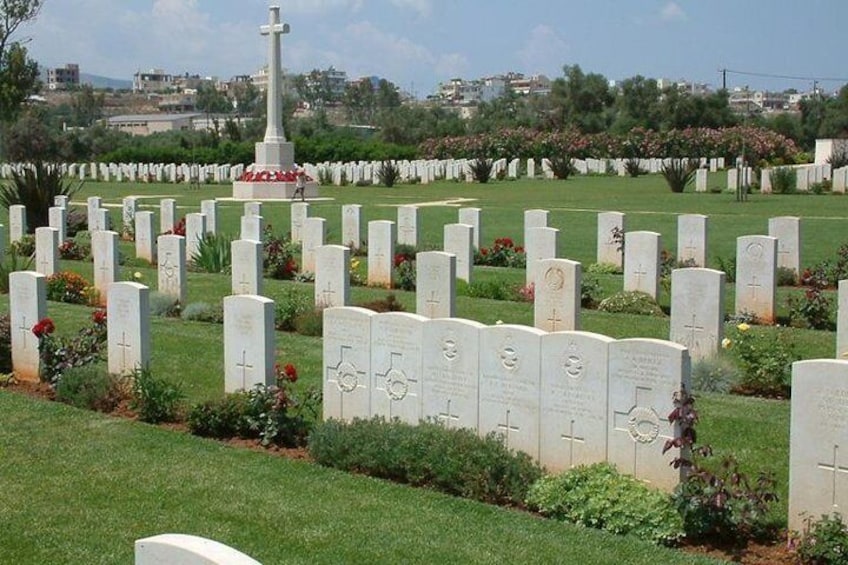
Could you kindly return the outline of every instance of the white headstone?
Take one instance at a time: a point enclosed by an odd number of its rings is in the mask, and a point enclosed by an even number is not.
[[[154,213],[150,211],[141,211],[135,213],[135,247],[136,257],[152,263],[156,261],[156,242],[154,229]]]
[[[657,300],[659,292],[661,237],[660,233],[645,231],[636,231],[625,234],[624,285],[624,291],[637,291],[645,293]]]
[[[797,277],[801,272],[800,252],[801,244],[801,218],[797,217],[777,217],[769,219],[769,236],[777,238],[778,242],[777,261],[777,267],[783,267],[793,270]]]
[[[708,173],[707,169],[699,168],[696,172],[695,192],[707,192],[708,188]]]
[[[406,423],[417,424],[422,417],[421,396],[422,337],[424,317],[407,313],[389,312],[375,315],[372,319],[371,334],[372,339],[371,352],[371,367],[372,375],[371,404],[372,416],[384,416],[387,420],[397,418]]]
[[[69,197],[66,195],[56,195],[54,198],[54,206],[63,208],[67,209],[69,201]]]
[[[291,230],[291,241],[294,243],[302,243],[302,237],[303,227],[308,216],[309,210],[309,203],[298,202],[300,203],[292,203],[290,212]]]
[[[545,259],[537,263],[534,297],[534,327],[550,332],[580,330],[581,290],[582,270],[581,263],[564,259]]]
[[[848,403],[848,361],[821,359],[795,362],[792,372],[792,390],[790,424],[789,485],[789,529],[803,532],[808,520],[816,520],[822,515],[830,515],[835,512],[842,514],[848,502]]]
[[[474,228],[472,245],[475,250],[480,249],[482,238],[481,234],[482,224],[482,210],[479,208],[460,208],[458,214],[458,223],[463,224],[470,225]]]
[[[174,199],[162,199],[160,203],[160,233],[172,232],[176,223],[176,203]]]
[[[198,213],[191,213],[186,215],[186,245],[187,259],[189,263],[193,263],[200,247],[200,242],[204,237],[207,232],[206,223],[206,215]]]
[[[777,239],[772,237],[762,236],[745,236],[737,238],[735,297],[735,310],[737,314],[747,313],[755,315],[758,320],[764,323],[773,323],[775,314]]]
[[[609,343],[609,387],[608,400],[609,412],[608,461],[616,466],[620,472],[630,474],[658,488],[670,491],[677,487],[685,472],[683,468],[675,469],[668,463],[680,454],[680,449],[674,447],[663,454],[664,443],[679,434],[679,425],[670,423],[666,415],[672,413],[674,396],[682,387],[690,391],[690,358],[685,347],[665,341],[650,339],[627,339]]]
[[[324,245],[316,248],[316,262],[314,292],[315,303],[318,308],[325,308],[342,307],[347,306],[350,300],[350,249],[344,246],[334,245]]]
[[[10,243],[18,242],[26,235],[27,231],[26,208],[22,205],[13,205],[9,207],[9,239]]]
[[[217,223],[218,209],[218,202],[215,200],[203,200],[201,203],[201,208],[200,213],[206,215],[206,222],[205,233],[217,233],[218,221]]]
[[[554,228],[541,227],[525,229],[525,251],[526,257],[525,280],[527,285],[535,282],[538,276],[539,261],[556,257],[557,253],[559,230]]]
[[[106,304],[109,288],[117,279],[119,270],[118,255],[118,236],[117,232],[99,230],[91,234],[91,239],[94,274],[94,287],[98,294],[99,304]]]
[[[605,461],[607,452],[607,429],[608,348],[613,339],[599,334],[569,331],[546,334],[541,338],[540,433],[540,463],[551,473],[567,470],[575,466]]]
[[[452,318],[430,320],[424,324],[423,337],[422,404],[424,417],[433,419],[443,423],[446,428],[464,428],[477,430],[478,424],[479,354],[480,332],[485,326],[477,322]]]
[[[158,565],[169,564],[192,565],[262,565],[257,561],[230,547],[215,541],[195,536],[180,534],[164,534],[135,541],[135,565]]]
[[[251,240],[237,240],[231,242],[231,286],[233,295],[263,295],[263,247],[260,242]]]
[[[379,286],[390,288],[392,284],[393,264],[396,241],[395,222],[379,220],[368,222],[368,260],[367,264],[368,270],[367,280],[369,286]]]
[[[39,340],[32,332],[32,327],[47,316],[46,287],[46,277],[42,274],[30,271],[17,271],[9,274],[9,306],[12,362],[13,371],[18,381],[39,382],[40,370]]]
[[[52,228],[57,229],[59,233],[59,240],[60,244],[65,241],[66,237],[67,213],[67,209],[63,207],[51,207],[48,211],[48,225]]]
[[[371,319],[376,315],[372,311],[360,308],[326,308],[323,312],[323,356],[325,371],[323,382],[323,419],[338,419],[348,421],[358,418],[369,418],[371,414],[370,401],[371,379]]]
[[[226,296],[223,301],[224,307],[224,351],[225,393],[252,389],[256,385],[270,386],[275,383],[274,362],[275,349],[274,318],[274,301],[266,297],[250,295]]]
[[[58,247],[60,242],[58,229],[49,227],[41,227],[35,229],[35,245],[36,249],[35,270],[44,275],[49,276],[58,272],[59,260]]]
[[[361,214],[362,206],[357,204],[350,204],[342,206],[342,244],[353,250],[357,250],[360,248],[362,239],[361,230]]]
[[[186,250],[185,237],[174,235],[164,235],[158,237],[158,291],[178,300],[181,305],[186,306]]]
[[[125,197],[122,201],[122,236],[131,236],[134,232],[135,215],[137,211],[137,197]]]
[[[301,270],[304,272],[315,273],[316,250],[325,244],[326,234],[326,219],[318,217],[310,217],[305,220],[303,228],[302,249],[302,261]]]
[[[398,245],[408,245],[417,249],[420,245],[420,232],[419,228],[421,221],[421,210],[416,206],[399,206],[397,213],[398,220],[397,225],[397,241]]]
[[[771,173],[775,169],[765,168],[761,170],[760,189],[761,194],[772,194]]]
[[[705,267],[708,255],[707,250],[708,216],[697,214],[686,214],[678,216],[677,261],[692,267]]]
[[[248,240],[262,242],[265,225],[263,216],[258,215],[245,215],[240,218],[240,235],[242,240]]]
[[[98,211],[101,207],[102,198],[95,196],[87,197],[87,220],[88,230],[91,232],[97,231],[103,229],[109,229],[104,226],[100,226],[99,223]]]
[[[457,257],[449,252],[419,252],[416,257],[416,313],[429,318],[449,318],[455,316],[455,302],[457,270]]]
[[[262,202],[246,202],[244,205],[244,216],[262,216]]]
[[[838,284],[837,332],[836,351],[836,359],[848,360],[848,280],[840,280]]]
[[[523,451],[538,460],[539,454],[541,336],[546,333],[535,328],[513,325],[497,325],[481,329],[480,335],[479,432],[481,436],[493,432],[501,434],[508,448]]]
[[[623,235],[625,228],[625,214],[618,212],[605,212],[598,214],[597,245],[597,263],[614,265],[620,269],[623,265],[623,253],[621,249],[621,243],[613,237],[617,229]]]
[[[697,360],[717,355],[724,336],[724,306],[725,272],[701,268],[687,268],[672,270],[670,340],[688,347],[692,360]]]
[[[528,232],[530,229],[542,227],[548,227],[548,221],[549,213],[547,210],[533,209],[524,211],[524,236],[523,243],[525,248],[527,247],[529,235]]]
[[[448,224],[444,226],[444,252],[455,255],[456,259],[456,277],[469,283],[471,282],[472,276],[474,257],[473,248],[474,230],[473,226],[465,224]]]
[[[116,282],[109,286],[108,295],[109,314],[107,318],[108,370],[110,374],[121,375],[129,374],[138,369],[148,368],[150,361],[150,318],[149,288],[141,284],[132,282]]]

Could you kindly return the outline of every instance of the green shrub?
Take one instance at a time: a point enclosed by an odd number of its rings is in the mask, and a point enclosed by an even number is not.
[[[469,284],[463,284],[457,286],[457,294],[463,293],[470,297],[477,298],[483,298],[495,300],[510,301],[518,300],[519,296],[516,285],[500,279],[493,279],[482,281],[475,281]]]
[[[4,257],[0,253],[0,293],[4,294],[8,294],[9,290],[9,275],[14,272],[30,270],[34,260],[33,254],[25,255],[18,254],[15,244],[9,247],[6,257]]]
[[[848,562],[848,531],[843,523],[840,515],[836,513],[831,516],[822,515],[821,519],[811,523],[808,531],[804,533],[797,548],[797,553],[803,563],[815,565],[843,564]]]
[[[231,238],[224,235],[211,233],[206,233],[199,239],[197,251],[191,258],[194,269],[209,273],[222,273],[227,272],[231,264]]]
[[[34,235],[26,234],[19,240],[14,242],[9,245],[9,253],[21,257],[32,257],[35,253],[35,239]]]
[[[125,390],[120,379],[109,374],[102,365],[89,364],[84,366],[71,368],[66,371],[56,387],[56,400],[83,409],[99,411],[109,413],[116,409],[125,397]]]
[[[81,245],[74,239],[68,239],[67,241],[61,242],[58,249],[59,257],[63,260],[85,261],[91,259],[91,251],[90,244],[86,247]]]
[[[383,298],[360,304],[357,306],[371,310],[378,313],[389,312],[402,312],[406,310],[404,306],[399,302],[394,294],[388,294]]]
[[[12,168],[12,180],[0,184],[0,205],[8,209],[11,205],[24,205],[26,209],[26,217],[28,229],[32,233],[36,228],[47,226],[49,217],[49,208],[54,206],[55,197],[59,195],[66,195],[70,200],[82,187],[83,183],[66,179],[58,165],[36,162],[34,165],[24,167],[21,171]]]
[[[380,182],[385,186],[391,188],[400,180],[400,168],[392,161],[386,160],[381,163],[381,165],[377,171],[377,176]]]
[[[156,377],[146,367],[135,371],[132,378],[132,394],[129,406],[138,413],[139,420],[150,423],[174,422],[179,420],[184,396],[181,386],[165,379]]]
[[[800,358],[795,350],[791,336],[785,329],[766,331],[760,328],[754,328],[744,322],[737,325],[728,337],[728,348],[737,358],[741,371],[741,376],[737,385],[732,388],[732,393],[781,398],[789,397],[791,378],[791,364]]]
[[[492,160],[482,157],[478,157],[478,158],[468,163],[472,175],[476,181],[485,184],[490,180],[494,164]]]
[[[624,164],[626,174],[632,178],[636,178],[643,174],[647,174],[647,171],[640,166],[640,159],[636,158],[632,158],[626,160]]]
[[[778,167],[771,170],[770,177],[772,192],[778,194],[794,194],[796,191],[796,185],[797,177],[795,169],[790,167]]]
[[[718,265],[718,270],[723,271],[726,276],[726,282],[730,283],[735,282],[736,266],[736,260],[735,256],[725,258],[723,257],[716,257],[716,261]]]
[[[196,321],[216,323],[223,323],[223,312],[221,304],[214,305],[204,302],[195,302],[187,305],[182,309],[181,318],[188,321]]]
[[[827,160],[827,163],[830,164],[833,170],[847,166],[848,166],[848,150],[843,146],[842,148],[833,151],[831,155]]]
[[[187,424],[191,433],[199,436],[220,439],[235,437],[249,438],[249,427],[242,415],[247,412],[248,395],[244,391],[231,394],[227,394],[222,398],[206,401],[192,406],[187,416]]]
[[[313,309],[299,315],[295,318],[294,324],[294,328],[297,333],[306,336],[321,337],[323,334],[323,311],[320,309]]]
[[[731,359],[724,355],[717,355],[692,362],[691,382],[694,390],[705,392],[728,393],[740,380],[739,369]]]
[[[496,434],[481,438],[473,431],[466,429],[449,429],[434,422],[423,422],[416,426],[396,421],[387,422],[379,417],[368,420],[355,420],[350,424],[331,419],[317,425],[309,437],[309,451],[315,461],[322,465],[419,486],[425,486],[451,494],[495,504],[521,505],[526,497],[528,487],[541,476],[541,470],[527,454],[510,451]]]
[[[394,271],[394,279],[393,283],[395,288],[407,291],[415,291],[417,281],[416,262],[414,259],[405,259],[397,261]]]
[[[620,274],[622,273],[622,269],[617,265],[609,263],[592,263],[586,268],[586,273],[591,274],[597,275]]]
[[[560,180],[567,180],[570,176],[576,172],[576,168],[572,162],[572,156],[568,153],[560,155],[552,156],[549,160],[551,170],[556,178]]]
[[[794,269],[787,267],[777,267],[776,272],[776,282],[777,286],[794,286],[797,284],[798,280],[797,274]]]
[[[283,331],[296,331],[295,323],[298,317],[311,311],[313,308],[312,300],[307,292],[304,292],[293,286],[288,286],[283,288],[280,296],[275,298],[275,319],[276,329]]]
[[[546,516],[584,526],[597,528],[617,534],[630,534],[657,544],[672,545],[684,536],[683,522],[669,496],[646,485],[633,477],[619,474],[613,466],[607,463],[576,467],[557,476],[545,476],[532,485],[527,496],[527,504]]]
[[[263,265],[265,273],[271,278],[281,280],[290,280],[294,278],[298,270],[298,265],[294,255],[300,250],[300,245],[291,241],[290,237],[282,237],[274,235],[271,226],[267,226],[264,231],[263,236]]]
[[[165,317],[180,317],[180,305],[177,299],[170,295],[155,291],[152,291],[149,298],[150,313],[152,316]]]
[[[606,312],[658,316],[663,316],[664,314],[662,310],[655,300],[649,295],[645,293],[636,291],[622,291],[604,299],[598,304],[598,310]]]
[[[48,277],[46,281],[46,289],[47,299],[51,301],[62,302],[73,304],[85,304],[89,302],[90,284],[80,275],[74,272],[68,271],[60,271]]]
[[[87,212],[80,208],[72,208],[67,210],[66,219],[66,227],[65,234],[67,238],[75,238],[79,233],[87,230]]]
[[[524,248],[520,246],[516,246],[511,238],[496,238],[491,248],[482,247],[475,252],[474,263],[480,265],[499,267],[525,268],[526,264],[526,254]]]
[[[675,159],[671,159],[662,166],[661,173],[673,193],[681,193],[685,190],[686,186],[692,182],[698,168],[698,160]]]
[[[0,373],[9,373],[12,371],[11,352],[11,322],[10,315],[4,314],[0,316]]]

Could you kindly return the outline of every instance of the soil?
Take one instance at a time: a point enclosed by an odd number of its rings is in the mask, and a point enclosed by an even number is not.
[[[797,565],[799,561],[797,556],[785,541],[785,532],[778,541],[768,542],[748,541],[744,545],[734,544],[684,542],[679,549],[688,553],[702,555],[721,560],[748,565]],[[293,460],[313,462],[306,448],[285,448],[276,446],[264,447],[256,440],[249,440],[237,438],[233,438],[222,441],[234,447],[247,449]],[[44,400],[55,401],[55,393],[49,385],[42,383],[20,383],[16,382],[6,388],[13,392]],[[125,400],[109,415],[129,419],[137,419]],[[159,425],[175,432],[189,433],[186,423],[169,423]]]

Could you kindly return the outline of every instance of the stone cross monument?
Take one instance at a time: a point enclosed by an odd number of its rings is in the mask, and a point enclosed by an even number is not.
[[[296,172],[294,168],[294,145],[286,140],[282,125],[282,111],[281,88],[282,83],[281,50],[281,36],[290,32],[290,25],[280,22],[280,6],[270,6],[269,11],[269,23],[260,27],[260,33],[268,38],[269,49],[268,64],[267,119],[264,140],[255,145],[255,163],[233,186],[233,198],[251,200],[292,198],[296,185]],[[318,196],[317,184],[313,179],[307,178],[305,193],[306,198]]]

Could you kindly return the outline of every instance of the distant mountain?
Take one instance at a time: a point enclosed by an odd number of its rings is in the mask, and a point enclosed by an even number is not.
[[[80,73],[80,84],[91,84],[94,88],[99,89],[111,88],[117,90],[132,88],[132,80],[115,79],[101,76],[84,73]]]

